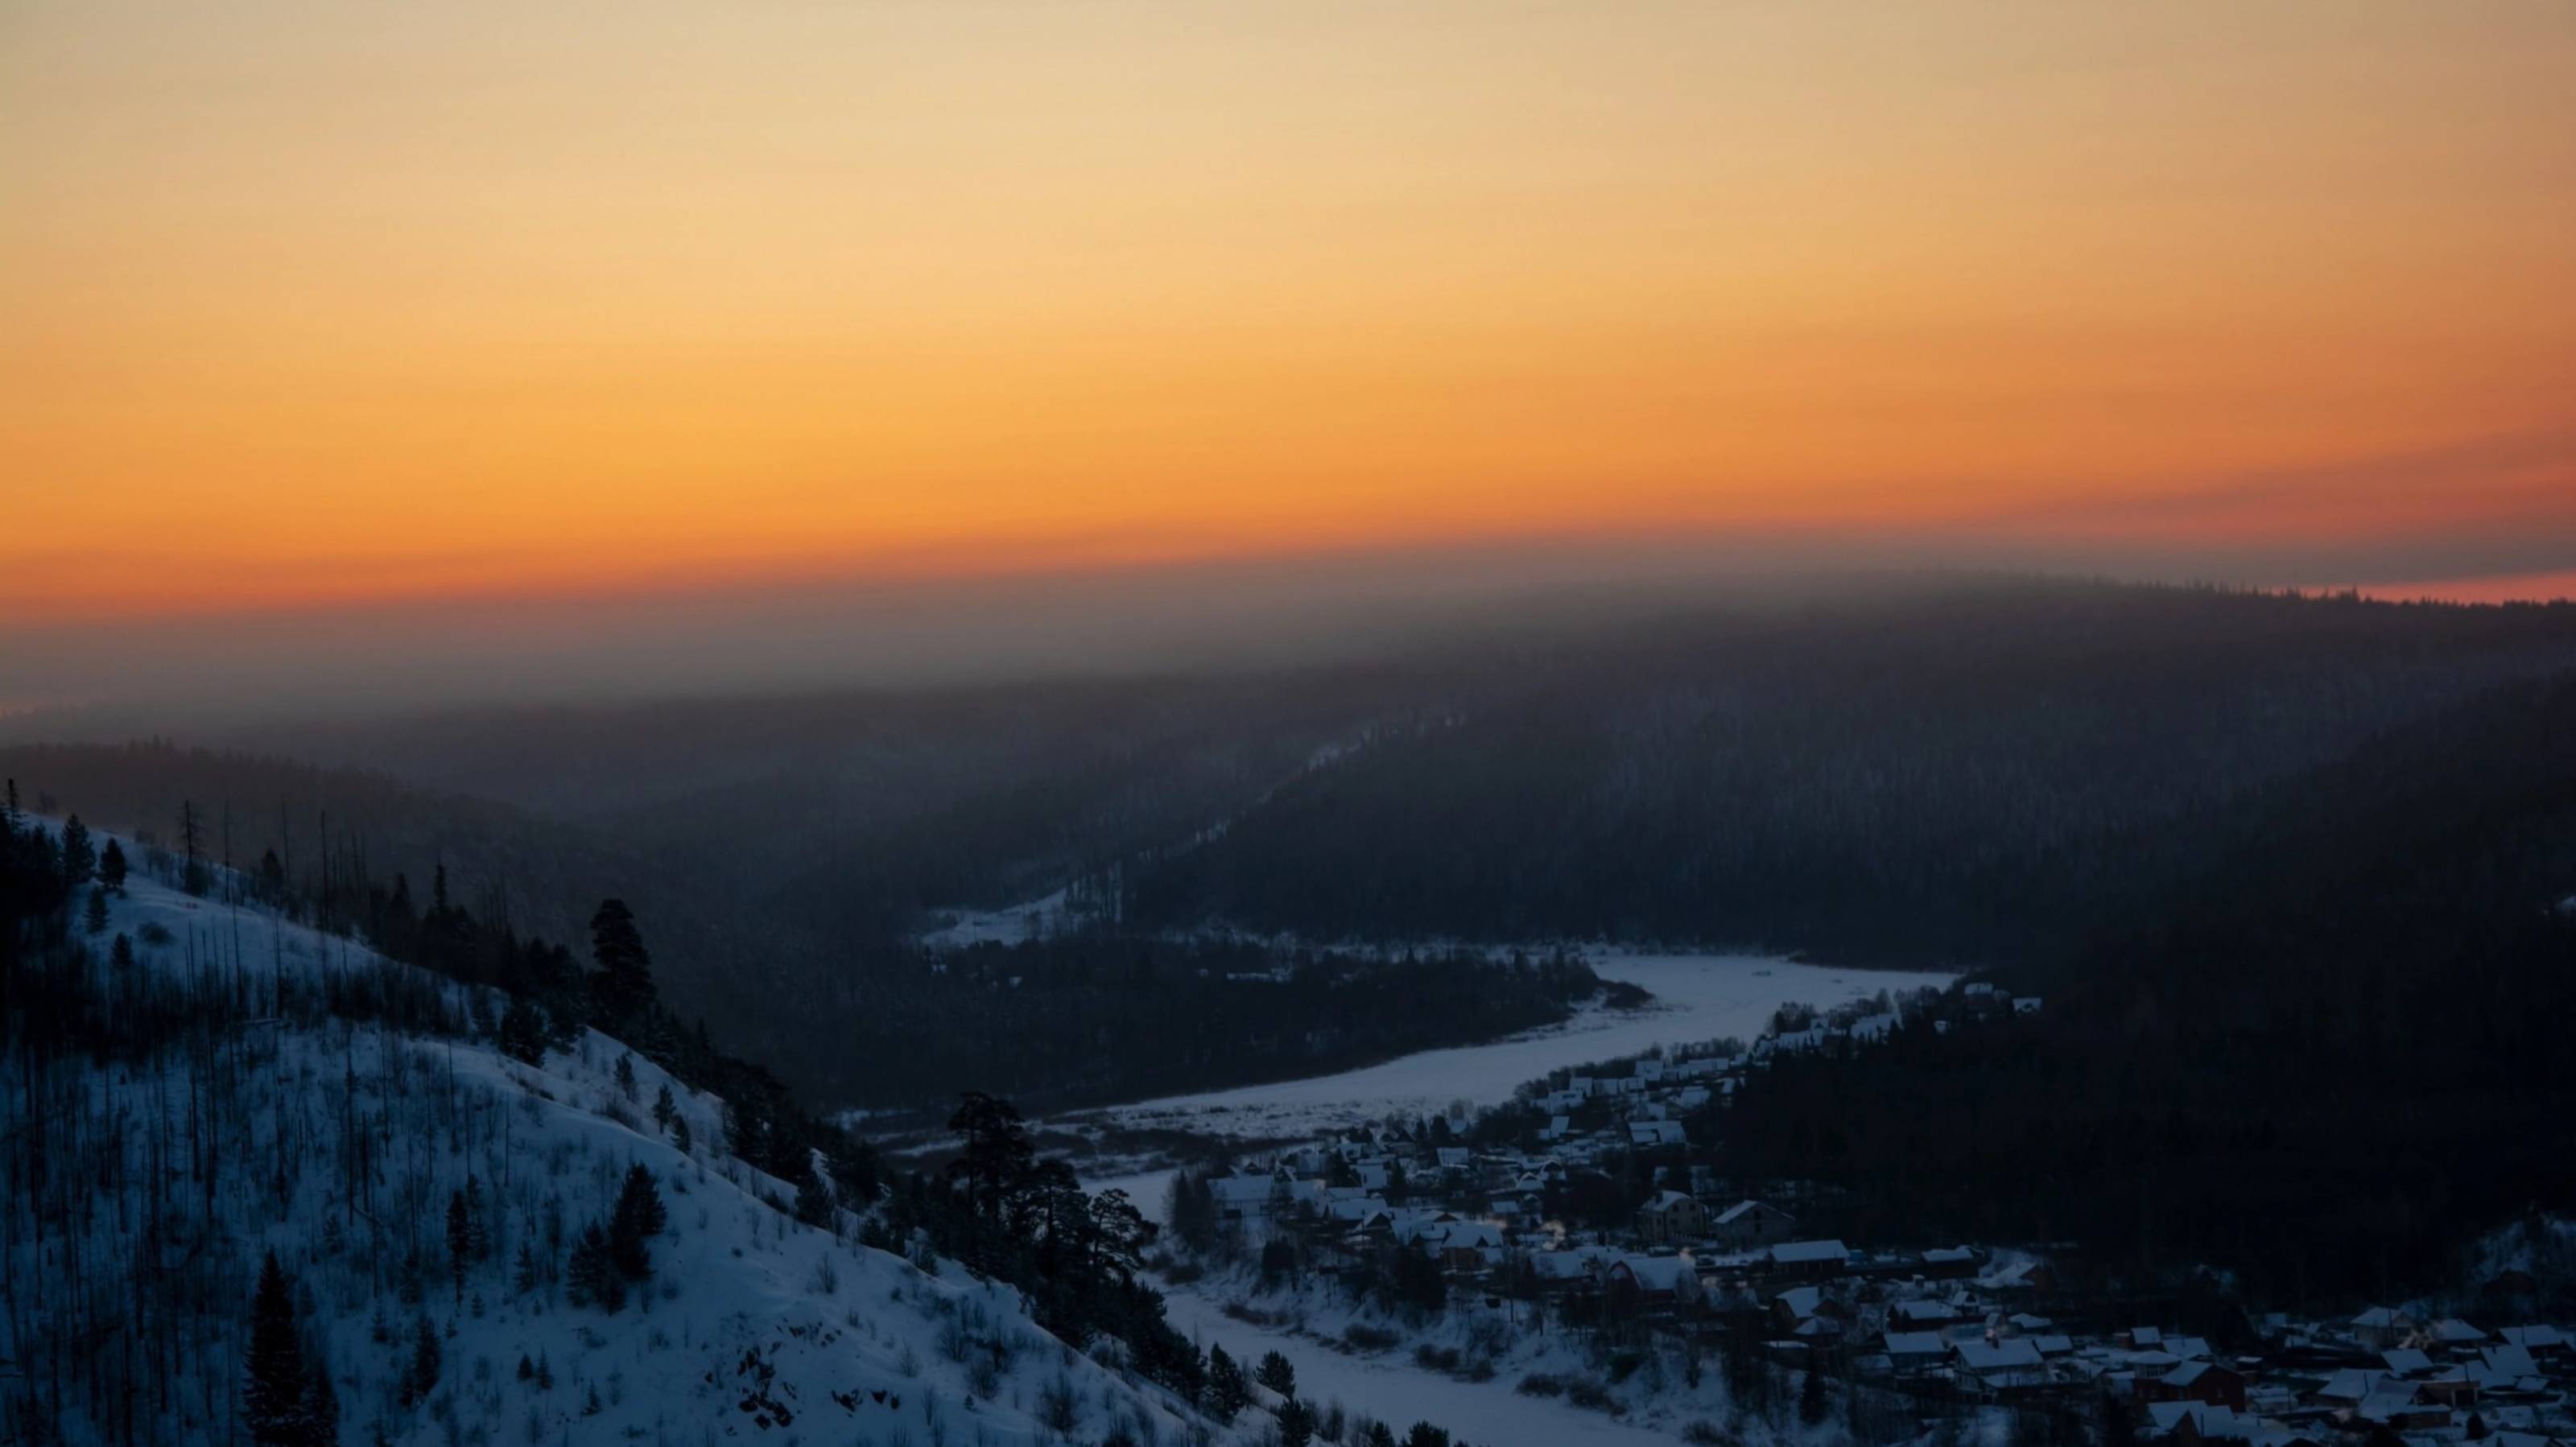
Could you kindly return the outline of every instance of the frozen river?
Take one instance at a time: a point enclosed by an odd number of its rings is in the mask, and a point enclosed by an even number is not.
[[[1520,1084],[1560,1067],[1639,1054],[1652,1048],[1734,1036],[1748,1042],[1763,1031],[1776,1008],[1797,1001],[1821,1008],[1868,996],[1948,983],[1949,975],[1840,969],[1756,956],[1638,956],[1603,954],[1589,959],[1601,978],[1634,983],[1655,995],[1653,1004],[1632,1012],[1589,1007],[1568,1022],[1482,1045],[1423,1052],[1363,1068],[1315,1078],[1171,1097],[1085,1113],[1132,1126],[1175,1127],[1243,1139],[1303,1136],[1388,1115],[1433,1113],[1460,1099],[1480,1107],[1501,1102]]]

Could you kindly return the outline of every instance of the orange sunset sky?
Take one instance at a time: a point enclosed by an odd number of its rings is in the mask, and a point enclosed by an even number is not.
[[[2576,5],[2414,0],[2160,4],[2026,3],[1134,3],[1130,0],[617,0],[613,3],[11,0],[0,16],[0,617],[63,626],[420,598],[474,600],[1022,571],[1578,537],[1974,539],[2042,567],[2061,554],[2262,582],[2405,584],[2576,571]]]

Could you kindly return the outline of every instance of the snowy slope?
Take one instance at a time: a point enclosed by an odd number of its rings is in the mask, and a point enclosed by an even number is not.
[[[80,1055],[10,1061],[0,1111],[13,1128],[42,1116],[45,1151],[10,1152],[0,1362],[32,1370],[13,1427],[55,1429],[68,1442],[235,1442],[249,1299],[264,1249],[296,1276],[306,1335],[328,1358],[346,1441],[994,1443],[1208,1440],[1206,1423],[1159,1389],[1074,1351],[1036,1327],[1013,1291],[939,1261],[935,1273],[798,1221],[779,1207],[794,1191],[721,1154],[722,1107],[633,1056],[631,1097],[615,1078],[624,1047],[595,1032],[535,1069],[486,1047],[331,1020],[311,1029],[271,1020],[132,1063],[94,1065]],[[399,970],[360,948],[250,908],[196,900],[136,872],[94,946],[127,934],[146,980],[234,990],[256,1002],[269,979]],[[649,1283],[616,1315],[569,1303],[562,1274],[571,1238],[606,1212],[631,1163],[651,1171],[668,1212]],[[446,1229],[449,1199],[472,1179],[489,1244],[452,1279]],[[442,1366],[427,1398],[406,1405],[401,1386],[426,1321]],[[43,1365],[79,1353],[108,1387],[47,1394]],[[685,1152],[650,1122],[647,1109],[666,1084],[689,1124]],[[539,1279],[517,1289],[524,1246]],[[421,975],[462,1004],[468,987]],[[552,1379],[520,1378],[523,1357]]]

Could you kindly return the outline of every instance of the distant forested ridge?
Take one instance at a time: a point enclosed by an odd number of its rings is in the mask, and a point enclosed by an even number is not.
[[[2508,686],[2378,739],[2345,758],[2184,822],[2195,863],[2098,920],[2079,946],[2010,972],[2018,989],[2046,993],[2044,1011],[1946,1035],[1918,1027],[1848,1061],[1785,1059],[1710,1124],[1723,1154],[1750,1174],[1822,1179],[1840,1190],[1833,1217],[1861,1239],[2078,1240],[2098,1269],[2125,1273],[2183,1261],[2223,1265],[2273,1300],[2327,1301],[2474,1284],[2464,1244],[2534,1213],[2576,1211],[2576,1174],[2567,1169],[2576,1113],[2576,801],[2576,675]]]
[[[1125,874],[1127,918],[1174,928],[1211,920],[1323,938],[1602,939],[1794,948],[1841,962],[1985,964],[2063,949],[2106,907],[2204,861],[2193,840],[2162,827],[2201,808],[2343,758],[2375,733],[2441,709],[2487,686],[2576,664],[2576,608],[2454,609],[2204,591],[2015,583],[1774,613],[1682,618],[1566,652],[1495,664],[1494,695],[1431,726],[1381,733],[1369,747],[1283,787],[1207,843],[1137,863]]]

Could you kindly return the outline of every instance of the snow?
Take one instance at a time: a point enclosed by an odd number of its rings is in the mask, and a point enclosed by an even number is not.
[[[162,1324],[178,1355],[166,1381],[56,1404],[63,1440],[234,1441],[245,1306],[262,1251],[273,1248],[308,1297],[307,1336],[326,1346],[341,1401],[343,1440],[563,1442],[744,1440],[1029,1443],[1063,1440],[1043,1422],[1045,1393],[1070,1396],[1083,1441],[1126,1427],[1142,1440],[1186,1440],[1198,1419],[1155,1387],[1072,1349],[1034,1325],[1013,1290],[937,1261],[935,1273],[795,1220],[776,1205],[794,1191],[722,1154],[722,1107],[634,1055],[632,1096],[614,1078],[626,1047],[595,1032],[535,1068],[468,1040],[427,1040],[334,1018],[309,1028],[278,1021],[244,1030],[207,1056],[173,1049],[137,1066],[59,1058],[41,1088],[83,1179],[118,1183],[81,1193],[83,1211],[40,1234],[27,1229],[24,1192],[1,1204],[0,1258],[13,1292],[41,1301],[114,1300],[100,1285],[147,1267],[134,1222],[151,1219],[171,1258],[208,1285],[195,1319]],[[273,975],[399,970],[350,940],[325,936],[250,906],[190,897],[136,870],[94,947],[127,933],[144,972],[229,983],[255,1000]],[[559,1272],[564,1234],[602,1216],[630,1163],[654,1173],[669,1223],[652,1245],[655,1273],[621,1314],[570,1305],[557,1279],[519,1293],[510,1281],[521,1244]],[[456,1289],[447,1275],[446,1203],[471,1176],[487,1200],[493,1248]],[[0,1360],[38,1360],[82,1324],[0,1312]],[[402,1406],[396,1387],[421,1319],[439,1336],[445,1371],[426,1404]],[[220,1140],[203,1155],[211,1179],[153,1191],[167,1139],[185,1141],[193,1167],[201,1128]],[[689,1124],[694,1148],[681,1151],[646,1116],[665,1084]],[[10,1071],[0,1091],[9,1119],[26,1119],[32,1104]],[[412,1303],[396,1284],[405,1257],[428,1267]],[[522,1356],[547,1362],[552,1390],[516,1377]],[[469,987],[436,982],[456,1002]]]
[[[1479,1046],[1427,1052],[1331,1076],[1161,1099],[1084,1114],[1130,1126],[1167,1126],[1244,1140],[1300,1137],[1389,1115],[1439,1112],[1458,1100],[1492,1106],[1553,1069],[1638,1054],[1656,1047],[1759,1035],[1780,1005],[1798,1001],[1824,1008],[1849,1000],[1950,983],[1948,975],[1851,971],[1754,956],[1600,954],[1588,961],[1604,979],[1635,983],[1656,995],[1654,1006],[1633,1012],[1591,1007],[1568,1023]],[[1697,1392],[1673,1391],[1627,1419],[1515,1390],[1520,1375],[1533,1371],[1582,1375],[1590,1368],[1570,1347],[1543,1342],[1520,1348],[1489,1382],[1472,1382],[1419,1366],[1404,1348],[1381,1356],[1345,1352],[1315,1338],[1336,1335],[1354,1316],[1348,1307],[1312,1299],[1300,1308],[1309,1331],[1249,1323],[1224,1313],[1238,1285],[1212,1280],[1164,1286],[1167,1316],[1181,1332],[1242,1357],[1276,1349],[1296,1367],[1300,1395],[1344,1405],[1398,1427],[1426,1418],[1487,1447],[1544,1447],[1558,1443],[1673,1443],[1692,1419],[1720,1417],[1723,1399],[1713,1380]],[[1150,1216],[1163,1220],[1172,1174],[1168,1169],[1088,1179],[1089,1190],[1122,1189]]]
[[[1226,1316],[1219,1303],[1198,1292],[1171,1289],[1166,1296],[1166,1313],[1175,1328],[1204,1347],[1218,1344],[1240,1359],[1256,1362],[1265,1351],[1278,1350],[1295,1367],[1298,1396],[1328,1405],[1335,1402],[1390,1424],[1400,1436],[1416,1420],[1428,1420],[1481,1447],[1545,1447],[1561,1443],[1671,1444],[1679,1441],[1677,1423],[1628,1422],[1554,1398],[1527,1396],[1514,1390],[1518,1377],[1507,1372],[1480,1384],[1422,1369],[1402,1349],[1384,1356],[1345,1352],[1284,1328],[1261,1326]],[[1310,1330],[1331,1328],[1329,1319],[1310,1319]]]
[[[1562,1067],[1637,1055],[1655,1048],[1732,1037],[1749,1040],[1760,1034],[1780,1005],[1796,1002],[1826,1008],[1843,1002],[1949,983],[1952,977],[1935,973],[1854,971],[1757,956],[1717,955],[1633,956],[1601,953],[1586,961],[1606,981],[1625,981],[1652,992],[1655,1003],[1632,1012],[1590,1005],[1568,1022],[1476,1046],[1429,1051],[1334,1075],[1157,1099],[1083,1114],[1125,1126],[1175,1128],[1239,1139],[1303,1138],[1400,1113],[1410,1116],[1440,1112],[1459,1099],[1486,1106],[1506,1101],[1518,1086]]]
[[[985,943],[1015,944],[1044,937],[1075,925],[1081,919],[1070,905],[1070,890],[1061,888],[1042,897],[998,909],[947,911],[951,922],[918,936],[920,943],[934,949],[961,949]]]

